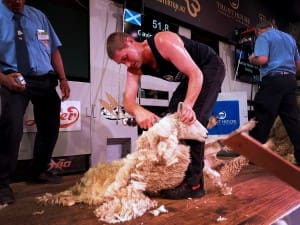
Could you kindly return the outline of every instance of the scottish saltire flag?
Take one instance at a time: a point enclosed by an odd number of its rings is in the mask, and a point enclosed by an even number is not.
[[[141,26],[141,13],[139,13],[135,11],[127,9],[125,9],[124,12],[124,18],[125,22],[126,22],[136,25]]]

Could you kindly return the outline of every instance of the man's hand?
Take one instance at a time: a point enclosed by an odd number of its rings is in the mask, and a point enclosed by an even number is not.
[[[153,126],[160,118],[158,116],[151,112],[143,108],[139,108],[138,112],[135,112],[135,117],[136,121],[140,128],[145,129],[147,129]]]
[[[265,64],[268,63],[268,59],[269,60],[267,56],[256,56],[253,54],[251,54],[248,58],[248,59],[251,64],[258,65],[260,66]]]
[[[252,64],[254,64],[253,60],[254,60],[255,57],[253,53],[248,57],[249,62]]]
[[[178,106],[178,111],[180,118],[181,121],[189,125],[193,124],[196,120],[196,115],[194,111],[190,105],[180,102]]]
[[[22,74],[18,73],[14,72],[15,73],[9,73],[11,74],[1,76],[1,85],[6,86],[8,89],[19,92],[24,91],[26,89],[26,85],[22,85],[21,83],[17,82],[17,77],[21,75]]]
[[[60,80],[60,86],[62,98],[62,101],[64,101],[68,99],[70,95],[70,88],[68,82],[68,80],[67,79],[64,79]]]

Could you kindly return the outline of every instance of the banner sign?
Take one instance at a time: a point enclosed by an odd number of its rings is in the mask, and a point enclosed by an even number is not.
[[[144,5],[145,7],[167,15],[182,21],[223,37],[227,37],[231,38],[235,28],[242,28],[255,26],[260,20],[270,19],[268,9],[263,9],[262,3],[258,0],[247,1],[233,0],[144,0]]]
[[[131,10],[125,8],[124,11],[124,32],[125,32],[131,35],[135,40],[140,41],[150,37],[154,34],[160,31],[172,31],[176,33],[178,32],[178,30],[179,26],[156,16],[154,16],[150,14],[144,14],[142,17],[141,14]]]
[[[80,101],[64,101],[61,103],[60,122],[60,131],[72,131],[81,130],[81,108]],[[26,112],[24,116],[24,132],[36,132],[36,126],[33,114],[33,108],[32,104],[29,104]]]
[[[228,134],[233,131],[240,127],[240,122],[239,103],[240,102],[235,100],[233,101],[217,101],[214,107],[212,115],[216,116],[218,121],[216,125],[210,129],[208,130],[210,135],[221,135]]]

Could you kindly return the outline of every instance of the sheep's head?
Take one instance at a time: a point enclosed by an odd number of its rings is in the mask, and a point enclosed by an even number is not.
[[[150,129],[158,135],[166,138],[172,134],[176,135],[179,139],[184,139],[197,140],[203,142],[207,139],[208,135],[208,131],[207,130],[199,121],[195,121],[193,124],[189,125],[182,122],[180,120],[178,117],[177,113],[173,113],[175,114],[170,114],[164,117]]]
[[[188,125],[182,122],[178,119],[179,128],[178,131],[178,139],[184,139],[197,140],[201,142],[205,142],[205,141],[208,137],[208,132],[206,128],[197,120],[192,124],[190,125]]]

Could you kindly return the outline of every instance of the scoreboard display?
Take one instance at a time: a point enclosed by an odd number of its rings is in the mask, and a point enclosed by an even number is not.
[[[124,13],[124,32],[128,33],[129,34],[136,40],[142,41],[158,32],[163,31],[171,31],[177,33],[180,26],[176,24],[168,21],[159,16],[153,14],[147,13],[143,15],[131,10],[125,8]],[[137,19],[140,18],[140,20]]]
[[[156,16],[150,15],[145,15],[143,19],[143,24],[144,32],[152,35],[158,32],[163,31],[171,31],[177,33],[179,28],[179,26]]]

